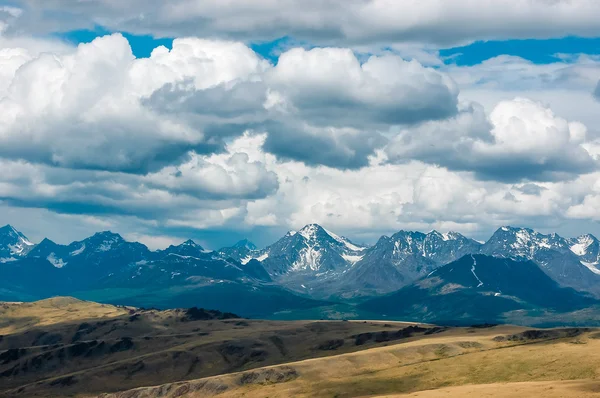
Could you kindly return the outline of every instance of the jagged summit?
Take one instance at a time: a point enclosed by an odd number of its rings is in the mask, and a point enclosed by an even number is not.
[[[201,245],[197,244],[194,240],[189,239],[178,245],[171,245],[164,250],[157,252],[161,255],[173,255],[193,257],[202,257],[206,253],[211,252],[204,249]]]
[[[244,248],[250,250],[257,250],[257,248],[255,244],[251,242],[247,239],[244,239],[237,242],[237,243],[232,246],[235,248]]]
[[[195,240],[189,239],[178,245],[181,246],[187,246],[198,247],[202,247],[194,241]]]
[[[9,224],[8,224],[0,228],[0,263],[8,262],[25,255],[33,248],[34,244],[23,234]]]
[[[103,231],[95,233],[95,234],[88,238],[86,239],[111,239],[124,240],[120,234],[112,232],[113,231]]]
[[[217,275],[215,270],[223,271],[222,275],[253,278],[259,277],[304,293],[309,292],[315,298],[341,297],[350,294],[368,295],[392,292],[465,255],[478,254],[511,259],[519,261],[530,260],[536,263],[552,278],[562,285],[600,295],[600,242],[590,233],[574,238],[564,238],[555,233],[544,234],[528,228],[505,226],[499,227],[485,243],[478,242],[454,231],[444,232],[433,230],[426,233],[417,231],[401,230],[389,236],[382,236],[373,246],[364,247],[315,223],[310,223],[295,231],[290,231],[265,249],[259,249],[246,238],[231,246],[214,251],[206,250],[192,239],[153,252],[140,243],[126,241],[118,234],[111,231],[99,232],[83,240],[66,245],[57,244],[47,238],[35,246],[9,224],[0,228],[0,264],[17,264],[22,259],[30,258],[65,272],[72,270],[88,273],[93,269],[97,275],[106,277],[110,274],[124,273],[137,282],[153,267],[162,273],[169,273],[165,278],[195,277],[197,273],[204,275]],[[141,274],[129,275],[132,269]]]

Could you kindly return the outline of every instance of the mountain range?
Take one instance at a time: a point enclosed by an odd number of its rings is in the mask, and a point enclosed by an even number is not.
[[[479,318],[476,312],[449,312],[442,309],[454,302],[448,297],[459,298],[457,302],[474,304],[483,299],[487,304],[476,307],[485,309],[490,300],[496,310],[488,312],[500,314],[506,310],[544,308],[553,311],[570,311],[581,305],[593,305],[600,296],[600,242],[590,234],[570,239],[554,234],[545,235],[526,228],[501,227],[485,242],[479,242],[457,233],[399,231],[391,236],[383,236],[372,246],[357,244],[316,224],[310,224],[297,231],[290,231],[277,241],[261,250],[247,240],[213,251],[206,250],[192,240],[154,252],[139,242],[129,242],[113,232],[101,232],[83,240],[62,246],[46,238],[37,245],[10,225],[0,228],[0,300],[26,301],[58,295],[67,295],[117,304],[164,307],[201,306],[236,312],[246,316],[265,317],[343,304],[353,311],[367,311],[375,316],[389,314],[395,316],[421,316],[425,319]],[[522,293],[513,293],[508,285],[499,285],[493,290],[482,292],[478,282],[474,286],[469,264],[475,261],[485,273],[484,287],[495,283],[514,284]],[[452,263],[454,268],[471,278],[470,283],[451,279],[459,276],[445,272]],[[531,291],[541,297],[550,297],[546,303],[531,299]],[[569,308],[558,305],[560,301],[576,303]],[[396,309],[392,310],[381,302],[387,299]],[[428,303],[426,312],[415,300]],[[565,290],[575,295],[566,301]]]

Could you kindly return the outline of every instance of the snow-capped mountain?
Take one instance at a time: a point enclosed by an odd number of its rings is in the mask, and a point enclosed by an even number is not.
[[[100,277],[130,264],[146,261],[153,255],[146,246],[137,242],[128,242],[119,235],[108,231],[97,233],[86,239],[66,245],[57,244],[46,238],[33,248],[26,257],[44,259],[57,268],[64,268],[74,273],[84,274],[90,277]]]
[[[154,257],[163,258],[167,256],[194,257],[206,257],[206,254],[213,252],[205,249],[200,245],[196,243],[191,239],[186,241],[179,245],[171,245],[164,250],[157,251]]]
[[[567,240],[570,246],[569,249],[580,259],[581,263],[594,273],[600,275],[600,243],[597,238],[590,234],[586,234],[576,238]]]
[[[533,261],[551,278],[561,285],[600,296],[600,242],[590,234],[568,240],[556,234],[545,235],[526,228],[501,227],[484,245],[455,232],[443,233],[432,231],[428,233],[400,231],[390,236],[382,236],[372,247],[363,247],[316,224],[310,224],[297,231],[291,231],[270,246],[260,249],[246,239],[228,247],[210,252],[191,240],[157,251],[151,251],[141,243],[127,241],[117,234],[106,231],[65,246],[46,239],[36,245],[9,225],[0,229],[0,293],[18,289],[24,298],[29,294],[65,294],[73,290],[124,289],[144,290],[171,289],[180,292],[201,286],[216,286],[223,283],[232,283],[250,290],[269,285],[292,290],[317,299],[341,298],[346,299],[390,293],[432,274],[437,268],[470,254],[483,254],[494,257],[507,258],[518,262]]]
[[[225,258],[231,258],[242,263],[246,263],[252,259],[259,256],[257,247],[251,242],[245,239],[238,242],[230,247],[225,247],[218,250],[218,253]]]
[[[390,237],[384,236],[373,246],[365,251],[363,257],[350,269],[342,277],[336,290],[343,296],[357,296],[378,294],[390,292],[398,289],[429,273],[439,266],[455,260],[466,254],[478,252],[482,244],[455,232],[443,234],[436,231],[432,231],[426,234],[420,232],[400,231]]]
[[[272,245],[261,251],[252,251],[242,262],[247,261],[251,258],[258,259],[272,276],[277,277],[293,274],[305,274],[316,275],[339,271],[349,267],[362,257],[365,248],[355,244],[346,238],[337,235],[316,224],[310,224],[297,231],[290,231],[282,238]]]
[[[553,250],[563,253],[571,251],[568,241],[556,234],[545,235],[527,228],[516,228],[507,226],[503,226],[497,230],[482,248],[482,253],[506,257],[520,257],[530,259],[536,256],[540,251]]]
[[[26,238],[23,234],[15,229],[10,225],[6,225],[0,228],[0,263],[15,261],[19,258],[25,256],[30,250],[35,245]]]
[[[498,229],[484,245],[481,250],[483,254],[506,258],[531,260],[540,265],[541,269],[561,285],[592,293],[596,295],[600,294],[600,271],[595,267],[598,263],[597,239],[590,235],[584,235],[574,239],[566,239],[554,233],[546,235],[526,228],[517,228],[505,226]]]
[[[224,258],[217,253],[206,250],[191,240],[186,241],[179,245],[172,245],[166,249],[153,252],[140,243],[127,241],[117,234],[107,231],[98,233],[86,239],[66,245],[58,244],[46,238],[16,260],[3,264],[0,270],[0,300],[4,293],[6,299],[35,298],[89,291],[101,291],[105,289],[136,289],[140,291],[157,291],[164,289],[176,288],[173,294],[179,292],[213,286],[212,291],[216,292],[231,289],[233,285],[244,285],[246,290],[260,292],[262,284],[270,283],[271,279],[261,263],[255,260],[243,264],[231,258]],[[217,285],[229,284],[221,290]],[[17,232],[13,232],[11,236],[22,236]],[[9,240],[12,247],[16,238]]]

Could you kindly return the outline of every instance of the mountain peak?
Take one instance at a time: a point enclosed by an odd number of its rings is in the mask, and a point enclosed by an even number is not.
[[[6,226],[0,227],[0,233],[17,232],[14,227],[13,227],[9,224],[4,225]]]
[[[118,234],[111,231],[101,231],[103,232],[98,232],[93,235],[92,238],[115,239],[122,240],[124,239]]]
[[[239,241],[232,247],[239,248],[244,248],[250,250],[257,250],[257,249],[256,245],[251,242],[247,239],[244,239]]]
[[[8,224],[0,228],[0,257],[4,257],[6,255],[13,256],[11,255],[21,256],[25,255],[35,245],[27,239],[23,234],[10,225]]]
[[[459,233],[454,231],[450,231],[446,233],[441,233],[436,230],[433,230],[428,233],[427,232],[427,236],[434,236],[439,238],[445,241],[457,240],[463,238],[465,237],[463,235]]]
[[[496,230],[496,233],[501,232],[509,232],[513,233],[520,232],[525,232],[531,234],[537,233],[535,231],[529,228],[523,227],[516,227],[505,225],[507,226],[502,226]]]
[[[326,231],[319,225],[314,223],[312,224],[308,224],[298,231],[298,233],[306,239],[309,240],[315,239],[318,234],[319,234]]]
[[[159,252],[167,255],[172,254],[180,255],[185,256],[198,257],[203,253],[208,252],[200,245],[191,239],[189,239],[184,242],[178,245],[171,245],[164,250]]]
[[[201,247],[196,242],[191,239],[189,239],[185,241],[179,246],[186,246],[197,247]]]

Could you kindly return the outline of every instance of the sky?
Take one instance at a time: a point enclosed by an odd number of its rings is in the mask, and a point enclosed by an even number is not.
[[[49,0],[0,1],[0,225],[9,223],[37,242],[46,237],[62,244],[81,239],[107,229],[157,249],[191,238],[212,250],[247,237],[261,247],[306,224],[318,223],[359,243],[372,243],[399,230],[456,231],[479,240],[486,239],[500,226],[512,224],[571,237],[590,232],[600,237],[600,99],[600,3],[595,0],[418,0],[253,0],[91,1]]]

